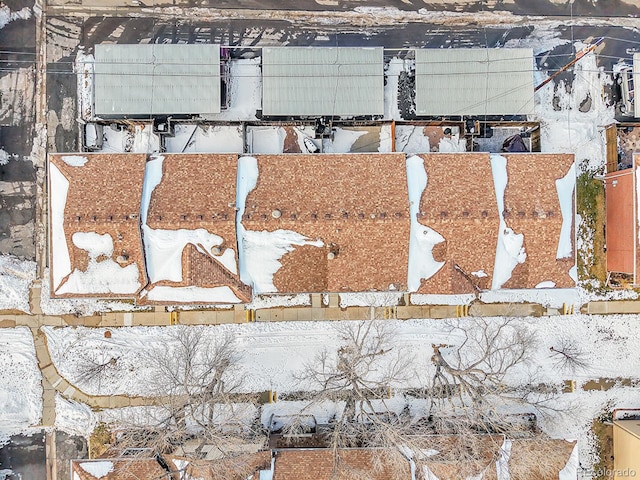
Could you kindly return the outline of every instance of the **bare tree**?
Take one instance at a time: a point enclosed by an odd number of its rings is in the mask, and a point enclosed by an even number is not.
[[[588,369],[589,365],[586,354],[574,340],[566,337],[562,337],[558,340],[556,345],[550,347],[551,354],[550,355],[554,361],[556,367],[562,370],[568,371],[572,373]]]
[[[77,375],[76,380],[82,385],[91,385],[95,384],[100,391],[102,385],[112,383],[118,379],[122,374],[122,370],[119,364],[120,356],[115,354],[110,347],[101,344],[98,348],[92,349],[79,350],[77,354],[76,367]]]
[[[474,318],[450,323],[450,330],[454,343],[433,345],[432,363],[435,368],[432,379],[431,414],[442,418],[442,412],[448,412],[458,419],[454,424],[460,428],[468,427],[485,433],[508,432],[514,427],[513,421],[504,415],[504,411],[513,411],[515,406],[522,412],[541,414],[553,409],[549,401],[560,394],[556,387],[535,381],[535,377],[529,368],[530,363],[539,343],[535,334],[513,318],[506,317],[499,319]],[[515,427],[521,431],[523,422],[516,422]]]
[[[162,348],[151,351],[146,360],[154,372],[150,394],[155,398],[155,406],[146,409],[144,416],[120,431],[119,445],[147,447],[161,453],[173,453],[178,447],[183,456],[199,458],[207,454],[211,457],[225,458],[241,451],[241,446],[244,442],[256,440],[252,426],[253,416],[250,404],[255,397],[238,393],[244,379],[238,365],[239,356],[232,336],[226,335],[212,340],[197,329],[183,327],[173,331],[170,342]],[[191,449],[183,448],[187,443],[191,444]]]
[[[372,466],[376,471],[406,472],[408,467],[405,446],[413,432],[408,408],[398,414],[389,403],[393,389],[405,384],[410,376],[411,362],[404,352],[393,346],[393,332],[388,324],[381,321],[363,321],[340,324],[337,328],[339,344],[334,351],[324,350],[311,362],[307,364],[298,376],[310,388],[311,399],[301,413],[312,410],[315,405],[330,402],[337,406],[335,416],[331,420],[323,439],[334,455],[334,471],[342,476],[346,475],[350,478],[370,478],[370,472],[362,471],[350,464],[345,449],[357,447],[381,449],[371,458]],[[285,435],[295,435],[301,425],[295,421],[300,415],[285,430]]]

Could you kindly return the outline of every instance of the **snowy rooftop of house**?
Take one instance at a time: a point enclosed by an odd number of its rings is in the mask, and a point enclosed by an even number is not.
[[[166,154],[149,161],[145,179],[146,193],[143,208],[143,227],[147,266],[151,283],[155,287],[145,301],[163,301],[157,295],[162,291],[168,294],[173,286],[173,293],[165,302],[233,303],[239,300],[250,300],[250,289],[239,281],[235,218],[237,154]],[[201,295],[187,295],[185,289],[197,290]],[[220,291],[229,294],[223,298],[219,296]]]
[[[268,450],[263,450],[253,453],[238,453],[234,451],[234,455],[226,457],[219,458],[215,460],[203,459],[196,462],[190,462],[185,458],[174,456],[165,456],[164,458],[172,470],[183,472],[181,478],[197,480],[245,480],[249,478],[264,478],[262,477],[253,475],[260,470],[270,469],[271,459],[271,452]],[[219,451],[215,447],[205,445],[202,449],[203,452],[207,451],[212,452]]]
[[[280,48],[263,48],[262,70],[263,80],[263,114],[269,116],[318,116],[323,115],[346,116],[382,115],[384,111],[384,95],[383,48],[325,47],[292,47]]]
[[[107,116],[165,114],[211,114],[220,112],[220,45],[137,44],[133,45],[115,44],[100,44],[95,46],[95,114]]]
[[[132,480],[162,478],[166,478],[167,472],[155,458],[131,458],[119,459],[106,458],[102,459],[87,460],[89,459],[72,460],[71,465],[74,480]]]
[[[282,237],[299,235],[303,238],[283,249],[279,260],[282,265],[274,274],[273,283],[278,292],[325,292],[387,290],[391,288],[406,289],[408,261],[410,224],[405,159],[405,154],[361,154],[309,155],[290,154],[286,155],[257,155],[257,186],[247,194],[241,225],[246,229],[244,248],[251,252],[260,251],[262,243],[269,234]]]
[[[521,115],[534,113],[533,54],[532,49],[515,49],[502,48],[498,49],[415,49],[416,61],[416,114],[428,116],[451,115]]]
[[[297,449],[279,450],[275,458],[275,471],[272,480],[330,480],[334,479],[345,480],[352,478],[366,478],[372,480],[408,480],[412,479],[408,461],[399,463],[392,468],[384,463],[384,459],[380,459],[380,451],[376,449],[339,449],[339,462],[335,457],[335,451],[329,447],[324,449]]]
[[[461,444],[460,437],[445,435],[433,435],[412,439],[420,449],[413,457],[415,468],[421,475],[411,475],[409,460],[399,462],[391,457],[386,462],[383,450],[358,448],[339,450],[339,462],[332,449],[295,449],[279,450],[275,458],[274,480],[317,480],[332,479],[345,480],[353,478],[354,474],[375,480],[409,480],[413,478],[437,478],[443,480],[457,480],[463,478],[485,478],[490,479],[527,478],[533,480],[542,480],[550,478],[576,478],[579,466],[576,443],[562,440],[542,439],[529,440],[525,439],[507,440],[508,447],[502,435],[477,435],[471,453],[469,447],[472,436],[468,436]],[[459,459],[462,452],[466,453],[464,461]]]
[[[575,173],[572,154],[519,154],[491,155],[484,153],[464,154],[424,154],[417,156],[422,160],[428,181],[421,198],[417,214],[418,222],[434,235],[431,249],[434,260],[441,266],[421,283],[418,292],[448,294],[472,293],[475,289],[569,287],[575,284],[570,272],[575,263],[575,251],[573,237],[573,192],[575,184]]]
[[[139,214],[146,154],[56,154],[49,157],[50,185],[50,260],[53,296],[133,297],[146,282],[139,226]]]

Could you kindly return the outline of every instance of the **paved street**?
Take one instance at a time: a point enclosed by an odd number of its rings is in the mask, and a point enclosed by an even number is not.
[[[50,5],[115,6],[128,6],[141,4],[151,6],[173,6],[210,7],[228,9],[300,10],[319,11],[342,11],[362,7],[389,7],[407,11],[416,11],[422,9],[434,11],[464,11],[469,12],[492,11],[503,11],[521,15],[572,16],[640,16],[640,7],[632,0],[612,0],[608,1],[578,0],[571,1],[563,0],[515,0],[511,1],[495,0],[461,0],[448,2],[440,0],[368,0],[364,2],[359,0],[182,0],[116,0],[52,0]]]
[[[3,93],[0,97],[0,147],[9,158],[0,162],[0,251],[31,259],[35,257],[35,251],[33,239],[35,207],[35,171],[30,156],[34,131],[34,118],[33,98],[35,91],[35,66],[33,62],[35,54],[35,19],[31,19],[13,21],[0,30],[0,65],[0,89]],[[32,2],[24,0],[10,0],[5,2],[11,10],[19,10],[27,6],[31,6]]]

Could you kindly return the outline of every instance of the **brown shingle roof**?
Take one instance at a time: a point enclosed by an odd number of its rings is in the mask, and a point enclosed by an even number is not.
[[[276,456],[273,480],[407,480],[411,478],[409,462],[403,459],[399,462],[394,462],[386,458],[384,450],[358,449],[339,449],[335,455],[333,449],[292,449],[277,451]]]
[[[237,155],[231,154],[164,154],[162,181],[156,187],[151,196],[147,219],[150,228],[171,230],[186,229],[204,229],[223,238],[222,252],[228,248],[234,250],[236,266],[238,262],[235,222]],[[172,286],[193,286],[204,287],[229,286],[241,300],[250,300],[250,289],[240,282],[238,275],[230,272],[212,255],[205,255],[188,244],[183,253],[183,282]]]
[[[86,271],[89,260],[88,253],[72,244],[72,235],[77,232],[94,232],[100,234],[109,234],[113,240],[114,248],[112,259],[124,254],[129,258],[120,264],[123,268],[133,263],[137,263],[140,283],[143,287],[146,283],[139,224],[140,204],[146,158],[146,154],[82,154],[53,154],[49,156],[49,161],[56,166],[69,182],[69,186],[64,213],[64,230],[70,257],[72,270]],[[88,161],[82,166],[71,166],[63,161],[63,157],[71,155],[86,157]],[[124,296],[105,293],[95,294],[69,293],[58,297],[100,296]],[[55,284],[52,288],[52,296],[56,296],[54,292],[59,286]],[[55,260],[52,254],[51,263]],[[132,292],[131,296],[138,292]]]
[[[562,223],[562,216],[555,181],[565,176],[573,163],[573,155],[565,154],[503,154],[507,161],[508,182],[505,194],[505,218],[507,223],[515,232],[524,234],[524,245],[527,256],[526,261],[516,267],[511,278],[503,287],[508,288],[532,288],[544,281],[554,281],[557,288],[568,288],[576,285],[567,272],[575,263],[573,255],[569,258],[557,260],[556,254]],[[571,237],[573,245],[573,219]]]
[[[401,290],[406,288],[410,223],[406,175],[405,156],[401,154],[345,154],[338,155],[257,155],[259,174],[256,188],[247,195],[243,224],[247,230],[292,230],[313,240],[321,239],[325,247],[297,249],[281,258],[282,267],[274,276],[274,283],[280,292],[302,292],[320,288],[324,291],[358,291],[387,290],[391,284]],[[280,218],[273,218],[272,213],[275,209],[281,212]],[[337,254],[329,261],[326,255],[331,251]]]
[[[537,437],[529,439],[510,440],[512,449],[503,451],[504,439],[502,435],[436,435],[414,438],[411,447],[416,468],[416,478],[423,479],[425,465],[439,480],[457,480],[480,476],[486,480],[497,480],[496,461],[508,453],[508,467],[513,480],[547,480],[558,477],[558,473],[565,467],[575,446],[575,442]],[[396,450],[374,449],[338,449],[336,458],[332,449],[289,449],[276,451],[273,480],[409,480],[411,476],[409,462]]]
[[[468,153],[464,154],[422,154],[428,179],[420,204],[419,222],[435,230],[445,238],[445,242],[435,246],[433,252],[435,260],[447,262],[438,273],[422,283],[419,293],[465,293],[474,291],[474,285],[481,289],[491,288],[499,226],[499,215],[489,153]],[[557,260],[556,253],[562,222],[555,180],[565,176],[573,163],[573,154],[506,154],[508,179],[504,200],[504,213],[506,224],[517,234],[524,233],[524,245],[527,257],[525,262],[516,266],[509,281],[502,288],[533,288],[542,281],[552,280],[559,289],[575,285],[567,273],[574,263],[573,257]],[[479,278],[471,274],[482,269],[488,276]]]
[[[437,274],[422,284],[419,293],[455,294],[474,292],[474,287],[466,278],[476,279],[470,273],[482,270],[491,278],[493,272],[499,223],[499,218],[489,155],[481,153],[458,154],[425,154],[419,155],[424,161],[424,165],[427,175],[427,185],[422,195],[418,222],[433,229],[444,237],[446,241],[434,247],[434,260],[447,262]],[[484,279],[478,277],[478,285],[483,288],[490,287]]]
[[[167,471],[162,468],[156,459],[99,459],[95,460],[72,460],[72,472],[81,480],[138,480],[142,479],[151,480],[172,480]],[[113,466],[113,470],[105,476],[98,477],[91,475],[87,470],[91,469],[88,467],[86,471],[82,464],[94,464],[100,462],[110,462]]]
[[[186,478],[202,480],[245,480],[249,478],[259,470],[266,470],[270,469],[271,457],[271,451],[258,451],[260,452],[243,454],[219,459],[214,461],[208,460],[190,460],[185,470]],[[166,457],[167,462],[172,470],[178,470],[176,461],[182,460],[178,457]]]

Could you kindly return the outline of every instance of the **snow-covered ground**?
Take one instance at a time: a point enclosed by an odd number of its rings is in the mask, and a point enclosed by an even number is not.
[[[179,124],[175,126],[175,135],[172,137],[167,137],[165,141],[166,153],[243,153],[243,137],[242,128],[238,126],[219,125],[219,126],[202,126],[193,125]]]
[[[6,441],[9,436],[24,432],[28,432],[30,427],[34,427],[40,423],[42,412],[42,392],[41,375],[37,364],[32,334],[27,327],[9,328],[0,330],[0,445]]]
[[[8,255],[0,255],[0,310],[19,310],[26,313],[30,312],[29,299],[29,287],[34,280],[36,275],[36,265],[34,261],[26,260],[21,260],[14,256]]]
[[[121,394],[144,395],[159,388],[154,379],[154,356],[161,352],[171,352],[176,342],[176,333],[182,329],[195,329],[208,344],[229,334],[233,337],[239,353],[239,377],[243,377],[242,391],[276,390],[280,394],[312,387],[297,377],[302,367],[326,348],[331,353],[339,344],[339,330],[349,322],[290,322],[286,323],[261,323],[207,327],[141,327],[110,329],[111,338],[104,338],[105,329],[75,328],[45,328],[54,363],[63,376],[90,394]],[[539,419],[545,431],[555,438],[578,438],[584,455],[591,454],[593,445],[588,432],[592,419],[607,409],[636,407],[640,402],[640,389],[618,385],[607,391],[586,391],[581,388],[587,381],[603,378],[627,378],[640,382],[637,366],[640,362],[640,340],[636,333],[636,316],[599,316],[572,315],[560,317],[523,318],[513,321],[535,334],[537,342],[532,348],[532,360],[509,376],[511,382],[533,381],[557,386],[566,380],[575,380],[577,387],[574,393],[563,394],[550,405],[567,411],[561,414],[552,413]],[[403,388],[423,386],[433,374],[431,344],[456,345],[461,339],[459,332],[452,332],[451,325],[472,328],[476,320],[467,318],[458,320],[435,320],[383,321],[392,334],[393,352],[411,358],[411,367],[405,383],[393,386],[399,394]],[[569,342],[586,366],[575,371],[561,366],[551,354],[550,347],[559,348]],[[86,376],[87,365],[107,362],[112,358],[118,359],[99,376]],[[279,414],[297,407],[287,402],[269,407]],[[84,425],[91,425],[90,416],[77,412]],[[418,411],[421,407],[420,400],[412,400],[412,409]],[[394,399],[402,409],[403,396]],[[501,319],[488,319],[497,323]]]
[[[27,7],[23,7],[21,10],[15,11],[11,11],[8,5],[1,4],[0,7],[0,29],[7,25],[9,22],[14,21],[20,19],[27,19],[31,18],[32,12],[31,8]]]

